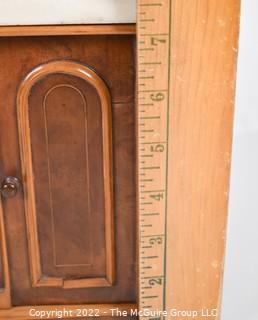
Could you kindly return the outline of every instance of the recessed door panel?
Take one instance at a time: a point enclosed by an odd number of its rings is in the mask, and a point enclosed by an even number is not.
[[[109,92],[104,82],[95,72],[80,63],[60,60],[48,63],[35,68],[26,77],[19,89],[17,99],[17,106],[22,167],[23,175],[27,182],[24,189],[26,196],[25,201],[26,217],[32,285],[36,286],[69,288],[74,287],[86,287],[111,286],[114,280],[114,260],[113,199],[112,144],[111,100]]]

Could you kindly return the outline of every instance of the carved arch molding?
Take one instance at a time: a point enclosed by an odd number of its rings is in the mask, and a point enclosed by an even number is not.
[[[26,220],[32,287],[51,287],[74,288],[112,286],[114,279],[114,267],[115,261],[114,250],[113,209],[112,144],[111,104],[109,92],[103,80],[92,70],[86,66],[77,62],[61,60],[47,63],[34,68],[25,78],[20,86],[17,97],[17,106],[21,159],[24,183]]]

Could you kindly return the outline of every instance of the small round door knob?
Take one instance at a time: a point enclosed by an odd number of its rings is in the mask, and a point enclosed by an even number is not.
[[[11,198],[15,196],[21,187],[21,184],[18,178],[11,176],[7,176],[2,182],[0,188],[1,193],[4,198]]]

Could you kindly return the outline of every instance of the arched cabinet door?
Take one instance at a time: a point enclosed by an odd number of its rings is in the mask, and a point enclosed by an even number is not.
[[[83,64],[65,60],[46,63],[35,68],[27,75],[20,86],[17,97],[17,113],[21,154],[22,172],[27,231],[29,263],[32,287],[54,287],[66,289],[77,288],[107,287],[112,285],[115,279],[115,270],[113,215],[112,141],[111,105],[109,92],[103,80],[92,70]]]

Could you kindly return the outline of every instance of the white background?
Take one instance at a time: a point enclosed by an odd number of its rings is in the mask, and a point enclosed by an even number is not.
[[[113,23],[135,22],[136,10],[136,0],[0,0],[0,25],[54,24],[68,24]]]
[[[242,0],[241,23],[240,41],[238,65],[236,103],[232,169],[227,244],[222,311],[222,320],[258,320],[258,0]]]

